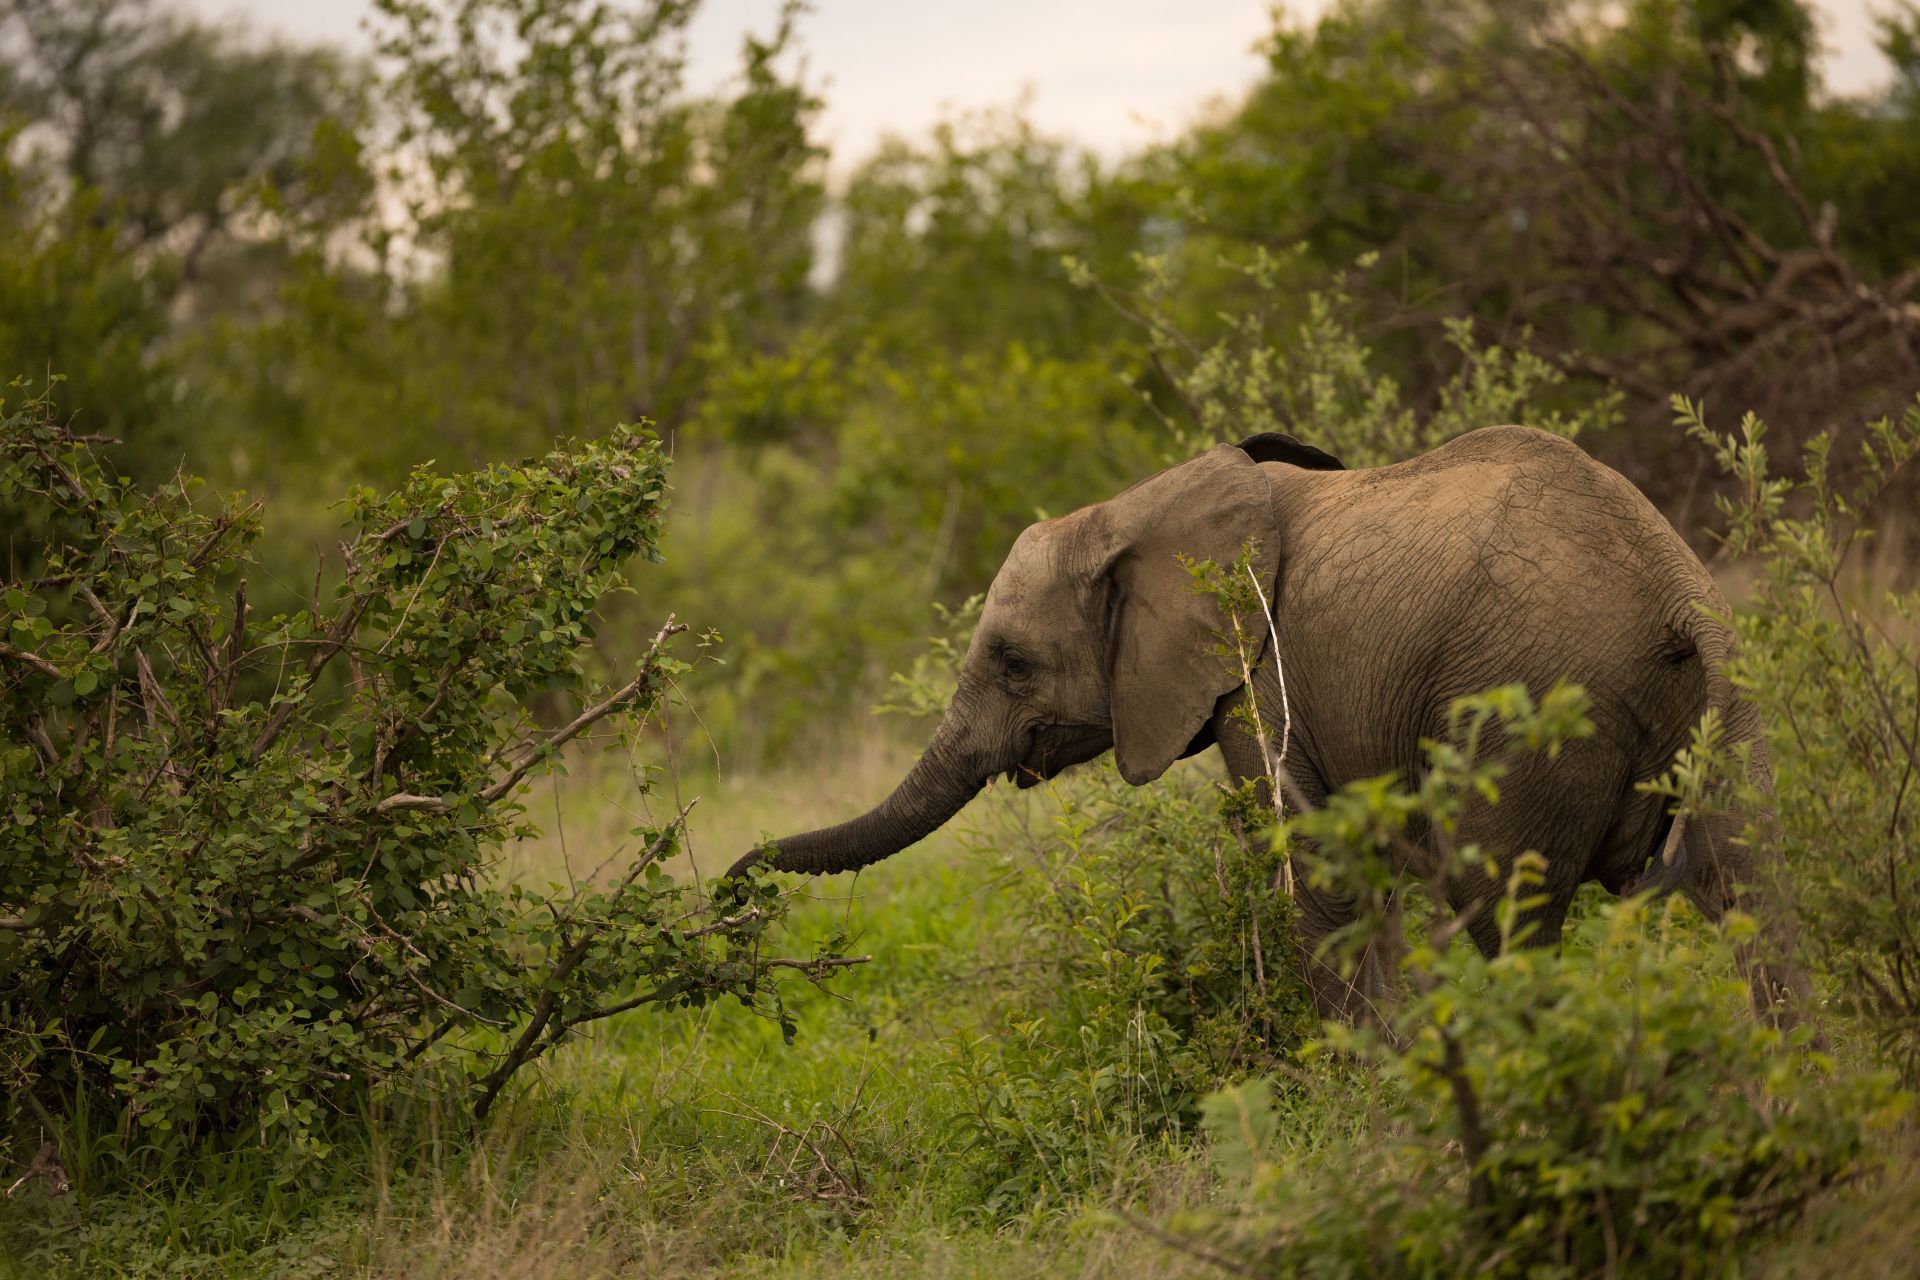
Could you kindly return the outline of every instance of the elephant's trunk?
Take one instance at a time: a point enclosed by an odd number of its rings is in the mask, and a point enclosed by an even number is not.
[[[904,849],[934,832],[979,793],[992,770],[972,759],[975,753],[960,746],[955,728],[956,712],[951,709],[925,752],[893,792],[867,813],[838,825],[782,838],[773,842],[774,854],[764,847],[748,853],[729,870],[729,876],[743,875],[749,867],[763,862],[777,870],[810,874],[829,874],[858,870]]]

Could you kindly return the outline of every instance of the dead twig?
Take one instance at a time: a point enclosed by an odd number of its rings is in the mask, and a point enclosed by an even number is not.
[[[29,1182],[37,1180],[45,1182],[49,1196],[56,1197],[67,1193],[71,1186],[70,1179],[59,1159],[57,1144],[51,1139],[46,1139],[41,1145],[23,1175],[8,1187],[3,1197],[10,1201],[20,1189]]]
[[[0,657],[14,660],[29,666],[54,679],[64,679],[64,675],[56,665],[38,654],[17,648],[5,642],[0,642]]]

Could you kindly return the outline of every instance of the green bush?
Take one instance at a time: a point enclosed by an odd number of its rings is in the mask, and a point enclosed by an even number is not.
[[[1407,995],[1381,1027],[1329,1027],[1314,1051],[1348,1055],[1373,1066],[1380,1107],[1361,1134],[1329,1146],[1303,1150],[1277,1128],[1270,1085],[1260,1081],[1207,1100],[1207,1128],[1222,1169],[1248,1178],[1239,1210],[1191,1215],[1181,1226],[1264,1274],[1312,1276],[1581,1276],[1595,1274],[1695,1275],[1725,1271],[1742,1241],[1793,1218],[1816,1192],[1860,1172],[1870,1132],[1894,1119],[1906,1104],[1887,1077],[1843,1076],[1823,1054],[1790,1052],[1780,1033],[1748,1017],[1731,952],[1754,922],[1735,916],[1723,930],[1709,930],[1676,899],[1661,907],[1633,898],[1577,920],[1563,950],[1508,948],[1491,961],[1467,944],[1441,890],[1445,879],[1471,866],[1503,868],[1508,877],[1501,922],[1511,932],[1540,882],[1537,855],[1463,849],[1425,869],[1429,928],[1405,960]],[[1411,816],[1442,830],[1465,795],[1496,791],[1504,752],[1552,745],[1589,727],[1576,690],[1534,701],[1516,686],[1460,702],[1452,742],[1433,744],[1417,790],[1384,779],[1355,784],[1288,825],[1316,840],[1320,876],[1353,890],[1370,909],[1344,945],[1356,948],[1396,921],[1369,886]]]
[[[1281,857],[1267,840],[1247,837],[1267,822],[1249,789],[1229,791],[1188,771],[1145,790],[1130,787],[1106,767],[1049,786],[1056,809],[1050,831],[1026,848],[998,833],[983,837],[1008,866],[1023,947],[1004,969],[993,1036],[954,1043],[957,1142],[965,1143],[984,1212],[993,1217],[1074,1200],[1127,1177],[1142,1155],[1192,1131],[1201,1098],[1214,1087],[1290,1055],[1314,1028],[1313,1005],[1294,959],[1291,899],[1276,890]]]
[[[1249,1176],[1240,1210],[1192,1215],[1176,1224],[1269,1275],[1314,1277],[1696,1275],[1726,1272],[1744,1241],[1793,1219],[1817,1191],[1860,1174],[1870,1137],[1902,1109],[1883,1078],[1842,1076],[1826,1057],[1788,1052],[1778,1033],[1748,1018],[1726,936],[1705,932],[1673,911],[1627,900],[1575,923],[1564,952],[1515,949],[1490,962],[1464,946],[1417,961],[1434,984],[1395,1019],[1410,1037],[1404,1051],[1377,1039],[1341,1035],[1325,1043],[1360,1050],[1383,1076],[1382,1106],[1360,1137],[1308,1151],[1277,1130],[1270,1084],[1258,1081],[1207,1100],[1207,1129],[1220,1167]]]
[[[1773,797],[1746,797],[1749,805],[1771,801],[1775,820],[1751,838],[1779,840],[1806,950],[1837,984],[1841,1012],[1864,1014],[1873,1034],[1912,1082],[1920,1081],[1920,938],[1912,905],[1920,891],[1920,590],[1873,597],[1862,585],[1872,531],[1861,518],[1896,469],[1920,453],[1920,405],[1871,426],[1851,470],[1858,479],[1841,487],[1824,432],[1806,446],[1804,480],[1773,475],[1764,424],[1749,414],[1735,436],[1709,430],[1698,407],[1676,399],[1679,424],[1712,446],[1736,493],[1720,503],[1729,520],[1728,548],[1759,566],[1751,597],[1735,613],[1742,650],[1730,674],[1768,722],[1778,790]]]
[[[1221,264],[1241,293],[1233,310],[1216,318],[1217,337],[1201,340],[1178,308],[1186,286],[1166,259],[1142,258],[1143,282],[1136,295],[1123,296],[1075,264],[1074,280],[1101,292],[1141,328],[1161,378],[1150,401],[1166,401],[1161,417],[1174,436],[1176,461],[1221,440],[1234,440],[1265,431],[1287,432],[1339,456],[1348,467],[1382,466],[1414,456],[1466,432],[1493,424],[1522,422],[1567,438],[1606,431],[1620,420],[1620,394],[1612,390],[1596,395],[1570,389],[1564,370],[1526,349],[1482,344],[1467,319],[1444,324],[1448,347],[1429,399],[1415,398],[1387,370],[1391,361],[1361,336],[1364,322],[1340,275],[1325,284],[1302,284],[1303,253],[1275,254],[1258,248],[1243,262]]]
[[[819,977],[833,962],[765,960],[759,942],[783,904],[762,884],[731,919],[712,921],[658,867],[677,846],[680,820],[634,829],[640,846],[548,894],[494,883],[489,872],[499,845],[529,831],[515,798],[523,778],[554,768],[564,744],[591,728],[638,734],[685,666],[665,648],[680,626],[661,626],[632,677],[611,688],[588,681],[593,608],[631,558],[655,556],[667,462],[651,433],[629,430],[530,463],[448,478],[420,469],[394,494],[352,493],[337,585],[302,611],[258,620],[248,607],[246,577],[260,510],[238,498],[202,499],[185,479],[154,492],[120,481],[42,396],[13,407],[0,422],[0,505],[23,513],[0,634],[0,813],[7,856],[0,864],[0,1079],[16,1137],[113,1097],[142,1132],[251,1132],[263,1144],[322,1150],[327,1115],[350,1110],[440,1046],[459,1043],[482,1114],[514,1071],[583,1023],[638,1003],[697,1004],[729,992],[784,1021],[772,966]]]

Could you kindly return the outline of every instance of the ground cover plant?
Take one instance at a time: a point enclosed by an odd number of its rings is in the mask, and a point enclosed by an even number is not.
[[[1760,567],[1750,598],[1738,616],[1744,649],[1734,676],[1779,730],[1770,739],[1782,779],[1775,802],[1789,893],[1799,905],[1807,945],[1834,979],[1838,1006],[1864,1014],[1881,1046],[1911,1082],[1920,1079],[1920,949],[1903,905],[1912,900],[1920,858],[1920,819],[1915,812],[1920,760],[1920,592],[1872,589],[1870,567],[1877,530],[1867,517],[1893,476],[1920,452],[1920,401],[1871,425],[1855,459],[1834,460],[1832,438],[1819,434],[1805,445],[1803,479],[1783,475],[1768,450],[1768,425],[1749,413],[1732,432],[1715,431],[1698,405],[1676,399],[1677,423],[1713,449],[1722,469],[1738,482],[1733,494],[1720,500],[1728,521],[1727,547]]]
[[[1542,872],[1538,856],[1488,861],[1492,851],[1442,842],[1423,872],[1426,923],[1403,965],[1407,994],[1379,1026],[1329,1027],[1313,1052],[1351,1054],[1376,1069],[1382,1090],[1363,1132],[1316,1151],[1279,1138],[1271,1082],[1257,1081],[1209,1099],[1212,1157],[1242,1182],[1246,1204],[1235,1212],[1186,1215],[1202,1241],[1262,1275],[1342,1276],[1717,1274],[1738,1269],[1741,1247],[1794,1221],[1820,1191],[1872,1171],[1872,1143],[1898,1123],[1907,1106],[1890,1073],[1842,1073],[1828,1054],[1808,1051],[1812,1027],[1786,1035],[1745,1015],[1734,947],[1756,928],[1750,917],[1710,929],[1674,903],[1628,898],[1585,916],[1562,952],[1518,947]],[[1411,818],[1443,830],[1465,795],[1497,792],[1503,757],[1514,748],[1547,748],[1591,728],[1578,690],[1559,688],[1538,702],[1513,686],[1457,702],[1452,741],[1434,744],[1417,791],[1394,784],[1354,784],[1288,826],[1314,838],[1317,871],[1374,907],[1342,944],[1348,950],[1393,943],[1379,933],[1399,930],[1384,894],[1394,877],[1380,865]],[[1454,944],[1468,918],[1450,906],[1441,887],[1450,875],[1505,873],[1499,916],[1507,946],[1493,959]],[[1670,781],[1698,805],[1709,768],[1702,752],[1684,756]]]

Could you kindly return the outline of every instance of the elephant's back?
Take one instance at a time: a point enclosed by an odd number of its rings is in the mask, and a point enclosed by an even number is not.
[[[1342,472],[1292,473],[1312,477],[1312,493],[1299,495],[1325,518],[1345,527],[1343,557],[1360,563],[1375,558],[1426,563],[1435,585],[1469,586],[1474,579],[1548,582],[1571,576],[1590,582],[1594,573],[1621,586],[1658,585],[1714,594],[1710,577],[1672,525],[1631,482],[1566,439],[1534,428],[1507,424],[1479,429],[1454,439],[1417,458],[1383,467]]]
[[[1674,619],[1697,601],[1719,602],[1710,577],[1675,530],[1630,482],[1565,440],[1530,428],[1505,426],[1474,431],[1415,459],[1383,468],[1275,479],[1276,506],[1293,506],[1298,554],[1282,577],[1307,646],[1327,645],[1322,662],[1329,672],[1365,653],[1398,675],[1379,691],[1377,714],[1415,717],[1408,731],[1429,734],[1453,697],[1517,680],[1539,693],[1559,679],[1587,687],[1601,731],[1635,754],[1669,752],[1678,709],[1699,702],[1696,673],[1673,663]]]

